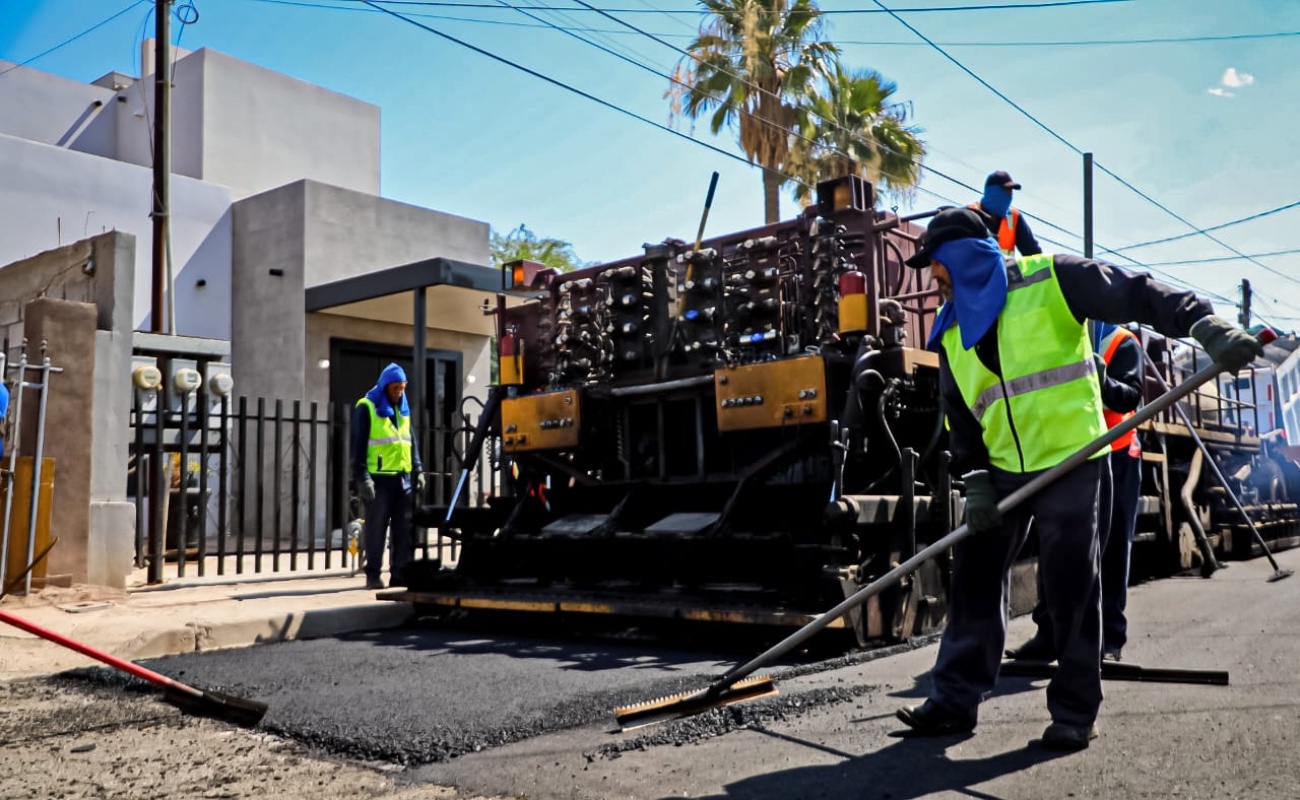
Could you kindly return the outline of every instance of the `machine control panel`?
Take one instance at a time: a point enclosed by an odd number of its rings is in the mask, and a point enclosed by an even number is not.
[[[571,389],[562,391],[541,393],[503,400],[501,405],[502,445],[505,452],[510,453],[544,450],[566,449],[576,447],[580,441],[581,416],[578,390]]]
[[[714,375],[719,431],[746,430],[827,421],[825,362],[819,355],[803,357],[718,369]]]

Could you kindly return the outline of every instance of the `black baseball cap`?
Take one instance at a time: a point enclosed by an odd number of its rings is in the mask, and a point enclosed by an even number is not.
[[[968,208],[947,208],[939,212],[931,221],[927,229],[920,239],[920,246],[916,254],[904,261],[908,267],[918,268],[929,266],[935,250],[944,243],[964,238],[989,238],[989,232],[982,218],[974,211]]]
[[[1015,181],[1008,172],[999,170],[992,173],[986,178],[985,187],[996,185],[1000,186],[1006,189],[1019,190],[1022,188],[1021,184]]]

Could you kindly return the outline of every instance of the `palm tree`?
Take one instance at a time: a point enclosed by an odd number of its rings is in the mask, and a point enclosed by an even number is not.
[[[812,0],[700,0],[709,14],[694,42],[687,48],[690,55],[678,64],[674,86],[669,91],[675,110],[693,119],[709,113],[709,126],[715,135],[727,126],[737,129],[740,146],[750,160],[762,167],[766,223],[779,221],[779,191],[784,179],[782,169],[790,150],[791,134],[799,120],[799,108],[838,51],[832,44],[820,40],[822,12]]]
[[[898,87],[873,70],[850,71],[837,62],[829,75],[823,92],[811,98],[801,110],[800,135],[793,140],[786,171],[801,181],[795,197],[807,201],[810,187],[820,180],[854,174],[863,177],[885,193],[901,200],[912,198],[920,181],[922,160],[926,152],[925,144],[917,137],[923,129],[907,123],[907,109],[903,104],[890,101]]]
[[[536,261],[564,272],[572,271],[587,265],[576,255],[570,242],[548,237],[540,237],[523,224],[506,235],[493,231],[490,236],[490,255],[493,265],[498,267],[511,261],[522,260]]]

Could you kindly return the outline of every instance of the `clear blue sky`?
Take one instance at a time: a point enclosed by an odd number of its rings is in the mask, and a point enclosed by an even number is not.
[[[200,19],[179,33],[184,48],[207,46],[381,106],[384,195],[489,222],[500,231],[524,223],[541,235],[570,240],[584,260],[609,260],[639,252],[642,242],[693,237],[711,170],[722,177],[709,221],[711,234],[762,223],[760,176],[756,170],[349,0],[299,0],[343,10],[256,0],[192,0]],[[1300,161],[1294,153],[1300,127],[1300,36],[1138,44],[1019,46],[1014,43],[1300,33],[1300,2],[1273,0],[1128,0],[1070,7],[908,13],[902,18],[1075,147],[1095,154],[1098,163],[1198,226],[1211,226],[1300,200]],[[1077,235],[1035,225],[1049,251],[1079,248],[1082,212],[1082,158],[1029,120],[887,14],[828,14],[828,34],[850,66],[875,68],[897,83],[932,151],[926,164],[969,185],[981,185],[987,172],[1004,168],[1025,185],[1015,204]],[[507,8],[392,7],[417,20],[662,124],[667,122],[666,80]],[[1219,312],[1229,317],[1243,276],[1255,286],[1257,312],[1284,329],[1300,325],[1300,254],[1258,258],[1280,276],[1242,259],[1175,265],[1166,262],[1234,257],[1231,251],[1201,235],[1130,252],[1165,278],[1216,294]],[[130,0],[0,0],[0,58],[23,62],[128,6]],[[30,66],[87,82],[113,69],[134,75],[150,2],[144,2],[93,32],[33,62]],[[1116,248],[1192,230],[1100,171],[1096,177],[1096,238],[1099,246]],[[582,35],[661,71],[670,73],[680,54],[566,0],[507,0],[515,5],[573,6],[571,13],[532,12],[558,24],[599,29]],[[1300,206],[1214,233],[1243,254],[1300,249]],[[618,17],[684,48],[702,17],[695,13],[619,13]],[[968,202],[972,192],[929,173],[913,208],[933,207],[947,200]],[[692,0],[598,0],[603,9],[692,9]],[[978,5],[980,0],[887,0],[899,8]],[[825,11],[875,8],[870,0],[823,0]],[[696,138],[738,153],[733,136],[713,137],[701,126]],[[793,216],[798,207],[783,196],[783,217]]]

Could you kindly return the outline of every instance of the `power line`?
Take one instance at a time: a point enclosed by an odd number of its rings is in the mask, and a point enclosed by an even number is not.
[[[1300,31],[1240,34],[1114,39],[1012,41],[947,41],[935,43],[947,47],[1016,48],[1116,46],[1137,45],[1170,44],[1268,39],[1300,36]],[[839,44],[852,45],[915,47],[930,46],[924,42],[885,40],[840,40]]]
[[[986,4],[980,5],[921,7],[898,9],[898,13],[958,12],[1004,10],[1024,10],[1121,3],[1131,2],[1131,0],[1047,0],[1042,2]],[[497,5],[484,2],[462,2],[455,0],[352,0],[369,5],[380,3],[384,5],[453,8],[498,9]],[[635,13],[669,15],[676,14],[703,14],[708,12],[703,9],[610,8],[600,9],[592,8],[591,11],[605,11],[615,13]],[[847,15],[893,13],[874,9],[839,9],[835,10],[820,10],[824,14],[838,14]],[[579,10],[571,7],[539,6],[534,10],[563,11]]]
[[[470,50],[589,100],[609,109],[706,148],[719,154],[746,164],[750,163],[745,157],[692,137],[663,124],[651,120],[636,113],[549,76],[506,58],[391,10],[378,6],[371,0],[358,0],[380,10],[387,14]],[[797,183],[804,183],[791,176],[781,175],[784,179]]]
[[[1300,200],[1268,210],[1206,228],[1202,228],[1191,232],[1125,246],[1118,249],[1124,251],[1176,241],[1237,225],[1265,217],[1300,206]]]
[[[12,71],[25,66],[70,44],[122,16],[148,0],[137,0],[126,7],[108,17],[52,47],[25,60],[0,71],[0,77]]]
[[[945,58],[1018,111],[1028,119],[1076,154],[1082,155],[1083,151],[967,67],[960,61],[952,56],[878,0],[872,0],[875,5],[889,13],[894,19],[928,44]],[[1096,168],[1148,202],[1217,244],[1270,273],[1300,285],[1300,279],[1274,269],[1248,256],[1220,239],[1203,230],[1135,186],[1099,162],[1093,161]]]
[[[1178,266],[1229,262],[1243,259],[1239,256],[1226,256],[1220,257],[1198,259],[1157,262],[1148,262],[1152,265],[1169,266]],[[1283,250],[1252,254],[1249,258],[1261,258],[1285,255],[1300,254],[1300,249],[1287,249]],[[1122,250],[1127,248],[1119,248]]]

